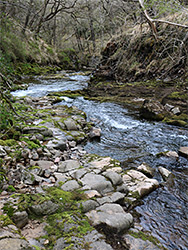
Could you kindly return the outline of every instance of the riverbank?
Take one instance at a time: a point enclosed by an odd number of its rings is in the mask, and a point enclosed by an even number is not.
[[[124,83],[112,81],[102,81],[98,82],[95,78],[90,81],[89,85],[85,93],[85,96],[93,100],[104,101],[110,101],[125,104],[131,104],[137,108],[140,112],[140,116],[147,119],[152,120],[162,121],[168,124],[173,125],[184,126],[188,127],[188,98],[187,94],[188,84],[187,82],[182,83],[172,82],[163,82],[151,81],[128,83]]]
[[[158,181],[148,177],[141,171],[146,171],[144,165],[136,170],[123,171],[119,162],[107,157],[101,157],[94,155],[88,155],[83,149],[80,143],[89,138],[99,137],[99,131],[94,129],[92,124],[87,122],[85,114],[76,108],[69,108],[65,106],[51,106],[59,100],[51,97],[37,98],[26,97],[15,101],[23,118],[16,126],[17,138],[15,133],[7,135],[0,141],[1,146],[1,219],[2,235],[0,245],[5,249],[21,249],[21,244],[30,249],[89,249],[97,249],[129,249],[128,245],[151,249],[164,249],[159,243],[147,233],[142,231],[132,210],[139,203],[141,198],[159,187]]]

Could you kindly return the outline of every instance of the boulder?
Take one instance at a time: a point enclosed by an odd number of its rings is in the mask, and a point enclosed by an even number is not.
[[[99,206],[99,205],[96,201],[92,200],[89,200],[82,202],[82,211],[85,213],[95,209],[95,208]]]
[[[19,228],[23,228],[28,222],[28,215],[26,211],[18,212],[20,211],[16,212],[13,214],[13,220],[17,227]]]
[[[69,119],[64,120],[64,124],[65,124],[67,130],[70,131],[74,131],[78,130],[78,128],[77,123],[71,118],[67,118]]]
[[[87,186],[91,188],[90,189],[96,190],[100,193],[103,194],[114,191],[114,187],[113,189],[111,182],[107,180],[106,179],[105,177],[97,174],[91,173],[87,173],[84,177],[79,180],[83,183],[82,184]]]
[[[79,161],[75,160],[67,160],[63,162],[60,162],[59,166],[58,167],[58,172],[65,173],[79,168],[80,166],[80,165]]]
[[[80,186],[76,180],[72,180],[68,181],[61,186],[61,189],[65,191],[69,191],[69,192],[80,188]]]
[[[100,139],[101,135],[101,129],[100,128],[92,127],[89,134],[89,138],[92,139]]]
[[[130,228],[133,222],[133,218],[131,214],[130,213],[126,213],[120,205],[116,204],[104,204],[96,209],[86,213],[86,215],[91,222],[93,226],[97,226],[103,228],[104,230],[104,226],[107,230],[114,232],[118,232],[117,233]]]
[[[118,185],[122,184],[123,182],[121,175],[120,175],[117,173],[112,171],[108,171],[102,174],[111,181],[113,185],[117,186]]]
[[[140,198],[148,194],[160,186],[157,180],[148,178],[147,176],[140,172],[135,170],[130,170],[124,175],[123,176],[123,180],[126,185],[127,185],[129,190],[132,195],[134,194],[138,196],[138,198]]]

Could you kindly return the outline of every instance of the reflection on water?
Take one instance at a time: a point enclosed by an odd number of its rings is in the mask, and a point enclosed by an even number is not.
[[[85,149],[89,152],[104,156],[110,156],[121,161],[125,168],[130,165],[136,166],[144,161],[156,170],[156,177],[159,181],[163,181],[157,171],[158,166],[162,166],[170,170],[175,176],[172,182],[152,193],[144,199],[144,204],[135,209],[141,214],[141,224],[145,230],[151,231],[167,248],[172,250],[177,249],[188,249],[188,232],[187,228],[188,224],[188,182],[187,178],[188,174],[188,160],[181,157],[178,162],[176,159],[163,157],[157,159],[156,154],[160,152],[171,150],[177,151],[180,146],[188,146],[188,133],[186,129],[176,127],[157,122],[149,122],[141,119],[140,121],[136,110],[130,110],[130,107],[126,107],[113,103],[102,103],[86,100],[82,97],[73,99],[64,96],[64,101],[61,103],[69,106],[73,105],[86,112],[89,120],[95,120],[96,125],[102,128],[102,136],[100,142],[89,142],[85,145]],[[13,95],[20,96],[28,95],[33,96],[44,96],[50,92],[57,91],[81,89],[87,87],[88,76],[69,74],[67,79],[53,79],[49,80],[39,79],[40,84],[31,84],[27,90],[23,91],[16,91]]]

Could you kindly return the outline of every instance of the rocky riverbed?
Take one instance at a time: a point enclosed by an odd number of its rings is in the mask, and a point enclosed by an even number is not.
[[[143,232],[133,208],[141,203],[141,199],[155,189],[160,188],[161,184],[153,177],[152,169],[144,163],[136,169],[123,170],[119,162],[109,157],[102,157],[86,153],[82,145],[85,141],[99,139],[101,130],[93,124],[87,122],[85,113],[75,107],[60,106],[54,106],[60,99],[55,97],[45,97],[41,98],[25,97],[15,101],[20,116],[14,130],[2,136],[0,143],[0,159],[1,173],[0,186],[1,190],[0,203],[0,249],[4,250],[33,249],[102,249],[165,249],[149,232]],[[159,171],[167,182],[173,174],[160,167]],[[179,154],[188,157],[188,149],[185,147],[180,149]],[[167,157],[179,157],[176,152],[168,152]]]

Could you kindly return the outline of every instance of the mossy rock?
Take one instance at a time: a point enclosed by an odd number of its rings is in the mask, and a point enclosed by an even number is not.
[[[166,118],[162,120],[164,121],[162,122],[169,124],[169,125],[173,125],[177,126],[184,127],[188,125],[188,123],[182,120],[177,119],[179,120],[175,120],[170,118]]]

